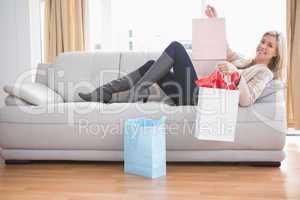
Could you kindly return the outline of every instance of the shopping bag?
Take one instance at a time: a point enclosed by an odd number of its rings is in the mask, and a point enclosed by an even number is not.
[[[197,18],[192,20],[192,60],[225,60],[226,58],[227,45],[226,42],[226,37],[225,18]]]
[[[142,118],[130,119],[126,120],[125,124],[124,137],[124,169],[125,173],[128,173],[142,176],[150,178],[155,178],[167,175],[166,174],[166,154],[165,125],[166,117],[164,116],[158,120],[146,118]]]
[[[224,141],[233,142],[235,137],[236,121],[237,121],[239,100],[239,92],[236,86],[239,81],[240,77],[238,73],[231,74],[230,79],[230,83],[226,82],[224,77],[218,68],[214,73],[207,77],[197,80],[196,83],[199,87],[198,100],[196,120],[195,135],[196,138],[204,140],[209,140]]]
[[[204,77],[195,81],[195,82],[199,87],[212,88],[218,88],[223,89],[236,90],[240,79],[240,74],[236,71],[232,73],[229,77],[229,80],[226,81],[225,78],[228,78],[228,76],[224,76],[222,72],[218,69],[216,69],[212,74],[206,77]]]

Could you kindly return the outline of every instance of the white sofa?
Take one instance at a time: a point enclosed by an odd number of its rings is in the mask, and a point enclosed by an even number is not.
[[[77,93],[91,91],[100,84],[110,81],[133,70],[148,60],[157,58],[160,53],[130,52],[92,52],[88,53],[78,52],[71,52],[59,55],[53,64],[39,64],[34,83],[30,85],[21,82],[18,86],[6,86],[5,91],[9,94],[6,99],[6,105],[0,109],[0,143],[2,157],[9,163],[16,161],[49,160],[60,160],[119,161],[123,160],[123,126],[126,119],[144,116],[154,118],[158,118],[165,114],[167,118],[167,161],[232,162],[249,162],[257,164],[269,164],[275,166],[280,166],[280,162],[284,159],[284,152],[286,125],[285,90],[281,88],[260,99],[253,105],[249,107],[239,107],[238,120],[236,131],[236,137],[234,142],[223,142],[198,140],[193,135],[193,130],[195,126],[196,106],[173,106],[172,103],[155,83],[151,88],[151,95],[148,103],[125,103],[127,92],[117,94],[113,96],[114,101],[123,101],[123,103],[104,104],[95,102],[82,102]],[[209,73],[213,68],[204,70],[202,75]],[[269,84],[266,90],[270,90],[275,85]]]

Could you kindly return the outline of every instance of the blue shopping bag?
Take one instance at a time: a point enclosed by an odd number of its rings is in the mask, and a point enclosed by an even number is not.
[[[165,124],[166,118],[164,115],[161,119],[157,120],[146,118],[142,118],[130,119],[126,120],[125,124],[124,137],[124,169],[125,173],[129,173],[146,177],[153,178],[161,177],[166,175],[166,149],[165,128]]]

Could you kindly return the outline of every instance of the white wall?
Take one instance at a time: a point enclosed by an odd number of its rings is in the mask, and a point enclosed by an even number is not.
[[[111,50],[112,44],[112,39],[111,6],[111,0],[90,0],[88,1],[87,2],[88,6],[87,13],[87,19],[86,23],[87,27],[87,49],[92,51],[97,50],[103,49],[107,50]],[[89,23],[93,20],[97,21],[97,24]]]
[[[31,38],[30,36],[31,44],[31,67],[35,68],[37,65],[38,64],[42,62],[42,42],[41,19],[41,1],[39,0],[27,0],[29,1],[29,5],[30,25],[30,30]]]
[[[41,61],[40,34],[39,21],[40,17],[39,12],[39,0],[0,0],[0,22],[1,26],[0,31],[0,107],[4,106],[4,99],[6,95],[3,91],[2,87],[6,84],[13,84],[19,75],[35,67],[37,63]]]

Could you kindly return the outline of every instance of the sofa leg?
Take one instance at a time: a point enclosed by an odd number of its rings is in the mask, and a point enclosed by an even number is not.
[[[33,162],[30,160],[5,160],[5,164],[29,164]]]
[[[249,163],[251,166],[260,167],[279,167],[281,166],[281,162],[251,162]]]

